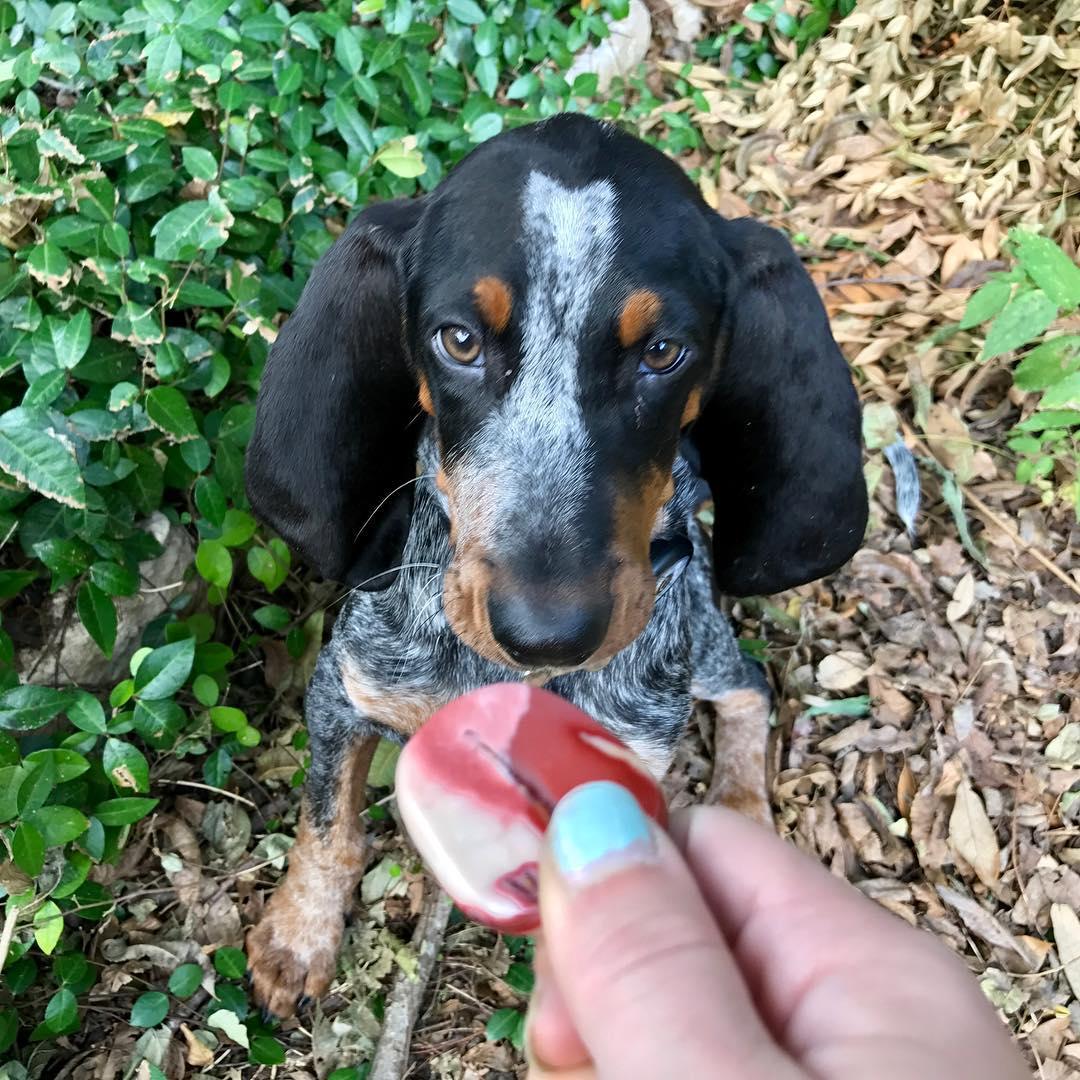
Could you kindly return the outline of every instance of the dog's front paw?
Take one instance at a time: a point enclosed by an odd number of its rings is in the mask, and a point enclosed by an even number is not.
[[[339,909],[332,911],[320,910],[320,904],[301,903],[300,898],[285,884],[275,893],[258,925],[249,932],[246,943],[248,970],[256,1004],[275,1016],[283,1018],[293,1015],[300,1000],[320,998],[325,994],[335,974],[337,957],[344,927],[344,913]]]

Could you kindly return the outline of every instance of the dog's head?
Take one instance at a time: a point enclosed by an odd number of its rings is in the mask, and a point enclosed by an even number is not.
[[[484,656],[526,668],[560,669],[602,663],[636,638],[649,618],[656,590],[649,546],[672,490],[672,468],[681,436],[688,428],[716,502],[714,546],[717,585],[733,595],[769,593],[814,579],[841,565],[860,544],[866,516],[856,397],[815,289],[783,236],[748,220],[727,221],[710,211],[679,167],[640,141],[609,126],[568,114],[501,135],[477,149],[430,195],[366,209],[317,265],[265,368],[247,466],[249,495],[255,510],[329,577],[379,588],[391,584],[408,528],[421,408],[433,417],[442,461],[436,478],[450,519],[454,555],[443,586],[447,616],[458,635]]]

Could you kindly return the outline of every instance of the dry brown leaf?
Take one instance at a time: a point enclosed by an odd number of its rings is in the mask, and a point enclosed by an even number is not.
[[[916,791],[916,782],[909,763],[905,760],[902,770],[898,779],[896,795],[897,809],[904,818],[909,818],[912,802]]]
[[[946,618],[951,623],[961,620],[969,613],[974,603],[975,595],[975,585],[973,575],[969,572],[964,575],[957,584],[954,590],[952,599],[946,609]]]
[[[818,665],[817,674],[817,681],[822,688],[834,691],[846,691],[858,686],[864,679],[870,666],[870,661],[861,653],[851,650],[842,650],[824,658]]]
[[[1054,903],[1050,909],[1051,920],[1059,959],[1064,968],[1066,977],[1075,997],[1080,998],[1080,919],[1072,908],[1066,904]]]
[[[996,885],[1000,875],[1000,858],[997,840],[982,799],[965,778],[957,788],[954,805],[949,823],[949,842],[955,852],[969,864],[983,883],[989,887]]]
[[[181,1023],[180,1030],[188,1046],[186,1058],[187,1062],[194,1067],[201,1068],[211,1064],[214,1060],[214,1053],[212,1049],[198,1038],[189,1028],[187,1024]]]

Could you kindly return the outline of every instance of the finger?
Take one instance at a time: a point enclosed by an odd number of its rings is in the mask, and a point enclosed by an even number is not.
[[[589,1053],[576,1029],[568,1007],[555,979],[547,949],[542,938],[537,938],[533,962],[536,981],[530,1000],[527,1014],[525,1040],[530,1063],[536,1066],[541,1065],[550,1070],[564,1070],[589,1064]]]
[[[596,1067],[599,1080],[645,1080],[673,1076],[782,1080],[797,1073],[780,1052],[757,1016],[736,965],[686,865],[667,836],[644,816],[630,793],[607,781],[577,787],[555,807],[541,864],[541,919],[551,968],[573,1022]]]
[[[919,1041],[946,1056],[961,1046],[980,1045],[1000,1062],[1013,1056],[1004,1031],[962,964],[943,947],[890,914],[816,862],[759,825],[721,807],[698,807],[673,816],[669,833],[686,858],[744,974],[762,1015],[796,1058],[805,1061],[824,1045],[851,1044],[863,1037]]]

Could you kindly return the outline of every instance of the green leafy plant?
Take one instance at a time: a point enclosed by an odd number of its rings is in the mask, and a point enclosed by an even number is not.
[[[243,464],[260,373],[281,320],[294,306],[311,269],[356,210],[373,201],[429,190],[472,147],[503,129],[571,106],[614,115],[619,105],[590,104],[596,77],[584,75],[570,86],[562,74],[578,49],[609,34],[604,15],[625,16],[626,0],[570,6],[551,0],[339,0],[314,6],[259,0],[78,0],[0,0],[0,892],[13,933],[0,965],[10,1003],[0,1007],[0,1055],[10,1059],[36,1042],[79,1031],[83,1000],[99,971],[86,957],[97,921],[129,910],[122,888],[96,881],[95,865],[114,863],[160,801],[156,778],[163,761],[189,758],[212,788],[229,784],[234,764],[260,743],[269,696],[248,678],[270,641],[304,674],[322,640],[322,614],[307,614],[304,585],[282,540],[260,531],[243,494]],[[198,1005],[208,1026],[258,1064],[279,1064],[284,1051],[247,1005],[241,953],[220,949],[211,973],[189,963],[174,969],[166,987],[134,987],[123,1007],[132,1025],[152,1031],[174,1008],[210,986],[214,995]],[[99,652],[101,679],[86,685],[20,683],[20,662],[55,645],[42,614],[55,602]],[[147,583],[144,568],[163,551],[155,521],[194,544],[184,582]],[[128,662],[130,606],[149,590],[169,604],[135,627],[139,646]]]
[[[809,45],[824,36],[835,19],[846,17],[855,7],[855,0],[813,0],[809,3],[798,5],[799,13],[793,15],[786,0],[757,0],[743,10],[743,22],[735,22],[710,39],[698,43],[696,50],[701,58],[711,61],[730,53],[729,73],[734,79],[752,82],[760,82],[777,74],[783,63],[782,46],[793,44],[798,55]],[[755,34],[751,29],[751,23],[763,27],[763,32]]]
[[[1059,499],[1071,503],[1079,520],[1080,516],[1080,333],[1046,334],[1056,319],[1080,310],[1080,268],[1051,239],[1023,229],[1012,229],[1005,248],[1016,260],[1011,270],[995,274],[971,296],[957,329],[969,330],[985,326],[985,340],[979,358],[987,362],[1015,352],[1022,352],[1013,373],[1014,383],[1021,391],[1040,395],[1035,409],[1013,427],[1007,446],[1017,455],[1016,480],[1037,487],[1047,504]]]

